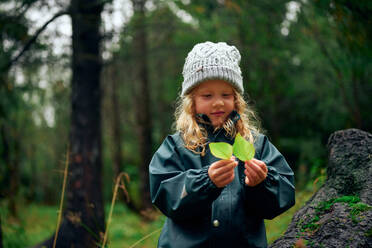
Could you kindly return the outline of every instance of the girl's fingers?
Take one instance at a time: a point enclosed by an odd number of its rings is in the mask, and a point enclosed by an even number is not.
[[[215,169],[225,167],[225,165],[230,164],[228,163],[232,163],[233,162],[229,159],[225,160],[220,160],[215,162],[210,166],[213,167]]]
[[[251,182],[254,182],[262,180],[263,177],[258,174],[253,170],[250,168],[246,169],[244,172],[245,174]]]
[[[228,184],[233,181],[234,177],[234,171],[226,173],[225,174],[219,175],[215,177],[211,177],[211,179],[216,186],[219,187],[223,187],[227,185]]]
[[[221,182],[221,185],[224,185],[222,187],[226,186],[227,185],[233,181],[234,179],[234,175],[230,177]]]
[[[230,162],[225,164],[221,167],[216,167],[218,168],[214,167],[213,170],[214,174],[219,175],[224,174],[230,171],[234,171],[232,170],[236,167],[237,163],[238,162],[234,162],[230,161]]]
[[[252,162],[258,166],[266,173],[268,172],[267,166],[266,165],[263,161],[256,159],[252,159]]]
[[[238,162],[234,162],[227,164],[223,167],[216,169],[212,171],[213,174],[216,179],[222,177],[224,177],[226,175],[230,175],[234,173],[234,168],[236,167],[237,163]]]
[[[267,176],[267,174],[268,170],[266,164],[262,161],[256,159],[252,159],[252,160],[246,162],[245,165],[245,169],[244,174],[245,172],[246,177],[245,181],[247,185],[252,186],[254,186],[262,182]]]
[[[216,180],[218,183],[224,186],[233,181],[234,177],[234,173],[230,173],[232,174],[227,174],[220,177]]]
[[[208,171],[209,176],[213,182],[217,187],[224,187],[234,179],[234,169],[237,165],[238,163],[237,161],[227,160],[221,160],[216,162],[211,165]]]
[[[245,164],[245,168],[249,170],[247,171],[254,171],[255,173],[256,174],[261,177],[266,177],[267,173],[267,166],[262,161],[256,160],[250,160],[252,161],[247,161]]]
[[[264,173],[262,170],[256,168],[256,165],[252,164],[248,165],[245,165],[245,173],[246,175],[255,179],[259,179],[260,177],[264,177],[265,174]]]
[[[234,167],[230,165],[229,165],[225,167],[230,167],[226,169],[220,169],[216,171],[216,178],[223,178],[228,176],[229,175],[235,174],[234,173]]]
[[[223,187],[230,183],[234,180],[235,175],[234,174],[234,169],[238,164],[238,163],[233,156],[229,159],[225,160],[220,160],[213,163],[210,167],[208,172],[209,176],[214,183],[218,187]],[[255,159],[245,162],[245,167],[244,174],[246,175],[245,179],[245,183],[250,186],[254,186],[262,182],[267,176],[268,170],[266,164],[262,161]]]
[[[253,175],[246,174],[245,181],[246,185],[251,186],[252,186],[252,187],[257,185],[263,181],[265,179],[257,179],[253,177],[251,176]]]

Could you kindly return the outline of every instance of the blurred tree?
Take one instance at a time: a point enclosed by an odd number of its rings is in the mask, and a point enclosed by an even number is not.
[[[3,232],[1,228],[1,216],[0,218],[0,248],[3,248]]]
[[[0,218],[0,248],[4,247],[3,246],[2,232],[1,223],[1,215]]]
[[[0,24],[3,28],[0,28],[0,98],[2,99],[0,103],[0,124],[1,150],[1,158],[0,163],[3,164],[2,169],[2,186],[1,184],[2,193],[9,199],[8,203],[8,207],[12,216],[17,216],[16,205],[16,199],[19,187],[19,159],[17,159],[19,155],[19,137],[12,137],[12,135],[16,134],[15,125],[16,121],[10,118],[14,116],[12,112],[15,111],[17,104],[19,100],[15,91],[14,90],[14,85],[11,80],[9,80],[8,74],[10,67],[11,57],[12,53],[24,43],[27,38],[28,26],[24,16],[20,13],[16,11],[12,12],[8,12],[4,10],[0,10]],[[12,4],[14,1],[7,1],[6,4]],[[27,10],[27,3],[25,7]]]
[[[3,73],[7,72],[14,64],[20,60],[23,56],[36,42],[40,34],[46,29],[49,24],[59,17],[67,14],[67,10],[60,11],[55,14],[47,21],[32,35],[28,35],[29,25],[25,15],[30,8],[36,3],[41,0],[25,0],[19,1],[9,0],[5,0],[1,3],[8,6],[12,11],[1,11],[0,22],[4,28],[1,33],[1,37],[4,42],[0,44],[1,48],[0,72]],[[10,6],[14,6],[14,8],[9,7]]]
[[[129,175],[127,172],[128,168],[124,165],[124,161],[122,153],[123,151],[123,146],[121,116],[120,96],[119,95],[121,89],[119,86],[122,81],[119,74],[120,67],[115,63],[119,63],[113,59],[113,61],[104,67],[103,74],[105,75],[103,78],[103,90],[106,94],[103,100],[103,109],[104,121],[103,126],[108,125],[108,130],[111,131],[105,135],[109,137],[110,142],[106,142],[103,146],[108,146],[111,148],[106,149],[110,151],[112,162],[108,162],[113,165],[113,177],[117,178],[121,172],[125,172]],[[135,213],[140,214],[140,208],[135,205],[131,195],[131,184],[126,185],[128,195],[126,196],[120,193],[119,198]],[[103,130],[107,130],[105,127]],[[126,123],[124,123],[125,127]]]
[[[23,128],[20,120],[24,118],[21,114],[21,107],[25,107],[22,97],[24,90],[30,90],[34,87],[31,85],[18,87],[15,83],[16,79],[8,75],[11,69],[17,62],[19,65],[38,64],[39,57],[31,53],[25,54],[29,50],[40,51],[45,49],[37,40],[38,37],[53,20],[67,13],[64,11],[58,12],[32,35],[29,34],[31,25],[26,16],[27,11],[37,3],[37,0],[25,0],[21,1],[5,0],[0,3],[5,8],[0,10],[0,99],[0,134],[2,147],[0,163],[4,165],[2,174],[6,176],[1,180],[7,186],[1,185],[1,190],[6,192],[8,200],[10,212],[13,216],[17,215],[16,199],[18,195],[20,178],[21,171],[19,167],[22,162],[22,152],[24,145],[21,144],[22,131]]]
[[[149,181],[148,166],[152,157],[152,147],[153,143],[152,134],[152,119],[150,107],[150,90],[149,83],[148,60],[147,26],[146,23],[145,8],[146,0],[132,0],[134,12],[133,20],[135,28],[133,40],[134,38],[135,41],[133,45],[134,58],[137,65],[135,73],[137,79],[135,96],[138,137],[139,143],[139,152],[140,160],[139,173],[140,177],[139,179],[142,210],[152,209],[152,204],[149,191]]]
[[[138,145],[137,147],[138,136],[135,130],[137,123],[134,113],[136,109],[134,102],[134,74],[135,69],[131,54],[133,50],[130,43],[126,43],[122,41],[121,47],[118,51],[114,51],[112,60],[105,64],[102,80],[104,92],[103,105],[103,140],[104,144],[103,149],[104,155],[105,171],[104,176],[106,180],[112,181],[118,170],[126,172],[130,177],[130,185],[127,185],[131,201],[128,206],[135,212],[139,212],[140,207],[138,187],[138,175],[137,166],[139,158]],[[105,195],[112,195],[112,187],[106,187]],[[120,155],[120,164],[117,162]],[[113,100],[114,96],[117,100]]]
[[[63,221],[59,229],[56,247],[92,247],[97,246],[104,232],[104,209],[102,197],[101,166],[102,168],[101,153],[101,96],[100,81],[101,63],[99,50],[100,40],[99,28],[101,23],[101,14],[104,1],[72,0],[70,6],[70,13],[72,21],[72,43],[73,51],[72,68],[71,117],[70,140],[70,154],[69,181],[67,189],[67,203]],[[39,247],[45,246],[52,247],[55,236],[39,245]]]
[[[371,131],[372,129],[372,119],[370,115],[370,97],[372,93],[371,79],[372,65],[372,33],[371,29],[372,21],[372,3],[368,1],[323,0],[314,2],[315,9],[321,15],[328,16],[328,25],[335,29],[336,47],[329,47],[321,36],[322,27],[318,26],[312,19],[308,19],[313,31],[313,36],[319,44],[324,55],[328,60],[335,72],[339,91],[343,99],[345,106],[349,111],[352,122],[352,126]],[[342,50],[341,56],[335,56],[334,50]]]
[[[112,130],[113,134],[112,134],[114,141],[113,158],[115,175],[118,176],[122,170],[122,163],[123,165],[121,153],[122,149],[122,142],[120,126],[120,119],[119,102],[117,88],[118,90],[118,80],[116,68],[114,67],[110,72],[112,79],[111,78],[111,83],[112,83],[110,92],[111,94],[112,118],[113,118],[111,123],[112,125]]]

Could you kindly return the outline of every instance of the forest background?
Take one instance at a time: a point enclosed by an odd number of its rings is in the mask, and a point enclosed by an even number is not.
[[[182,80],[182,69],[186,55],[196,43],[206,41],[224,41],[238,48],[242,56],[241,66],[247,99],[253,108],[257,111],[267,135],[284,155],[295,172],[297,192],[301,192],[324,180],[327,157],[326,143],[329,136],[334,131],[347,128],[357,128],[371,132],[372,73],[372,3],[368,1],[325,0],[309,1],[183,0],[71,0],[71,2],[58,0],[0,0],[0,221],[2,229],[0,240],[4,247],[22,247],[36,244],[53,235],[55,229],[63,182],[66,160],[70,161],[62,228],[74,219],[69,213],[83,212],[82,221],[88,231],[90,215],[85,216],[85,206],[76,195],[80,190],[94,206],[106,205],[105,215],[102,208],[96,207],[92,214],[100,220],[93,239],[98,242],[103,233],[116,178],[123,171],[131,178],[125,185],[131,200],[128,204],[120,192],[115,214],[117,219],[129,225],[117,229],[116,235],[123,239],[129,235],[134,240],[139,239],[152,228],[161,228],[162,216],[152,209],[148,191],[147,168],[152,155],[165,137],[172,132],[173,115]],[[43,228],[34,227],[36,223],[51,219]],[[43,229],[42,235],[31,233],[36,230]],[[87,164],[94,169],[88,171]]]

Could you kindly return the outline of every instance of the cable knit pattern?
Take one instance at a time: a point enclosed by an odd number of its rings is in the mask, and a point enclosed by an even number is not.
[[[242,94],[244,93],[241,71],[239,66],[241,55],[235,46],[231,46],[223,42],[214,43],[209,41],[195,45],[186,58],[183,70],[183,74],[184,80],[182,84],[182,96],[186,95],[192,89],[203,81],[211,79],[219,79],[224,80],[230,83]]]

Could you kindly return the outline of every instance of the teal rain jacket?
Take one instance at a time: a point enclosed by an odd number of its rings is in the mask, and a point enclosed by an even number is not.
[[[283,156],[270,142],[267,137],[261,134],[256,135],[254,146],[256,150],[255,158],[264,161],[268,168],[267,178],[256,187],[245,186],[244,163],[240,161],[236,168],[234,181],[223,188],[217,188],[208,176],[208,167],[218,159],[211,154],[208,145],[206,151],[206,155],[202,156],[191,151],[184,147],[184,142],[179,132],[167,137],[154,155],[149,167],[150,177],[150,188],[152,201],[167,217],[158,242],[158,248],[232,248],[267,247],[266,233],[263,219],[272,219],[285,211],[295,204],[294,174]],[[227,142],[232,144],[234,140],[226,135],[223,129],[213,133],[212,127],[206,125],[209,135],[209,142]]]

